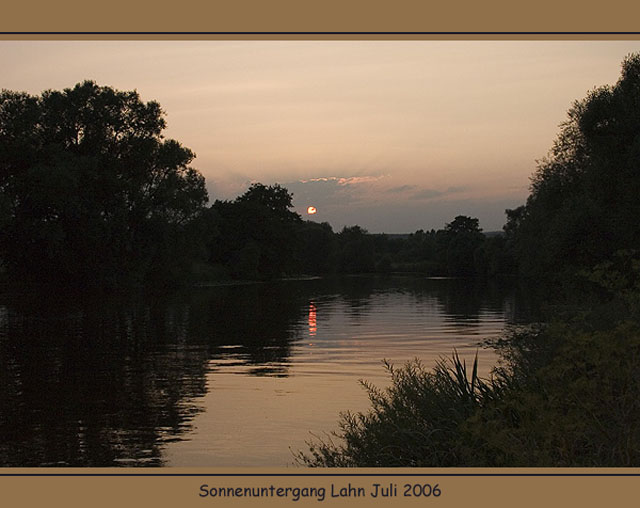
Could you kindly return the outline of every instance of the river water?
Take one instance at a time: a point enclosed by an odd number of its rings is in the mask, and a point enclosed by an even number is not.
[[[306,441],[336,429],[340,411],[363,411],[368,407],[367,394],[358,381],[363,379],[381,387],[389,384],[382,359],[398,364],[417,358],[429,367],[455,350],[470,364],[478,353],[480,372],[485,377],[498,360],[494,351],[481,345],[483,339],[502,335],[508,327],[528,321],[528,309],[514,284],[455,279],[433,279],[395,276],[318,279],[200,288],[168,293],[123,293],[104,295],[49,292],[0,294],[0,466],[294,466],[294,452],[307,449]]]

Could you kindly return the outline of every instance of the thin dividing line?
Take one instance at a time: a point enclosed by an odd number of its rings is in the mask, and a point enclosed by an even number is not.
[[[0,31],[0,35],[640,35],[640,31],[573,31],[569,32],[559,31],[440,31],[367,31],[351,32],[347,31],[333,32],[327,32],[289,31],[285,32],[277,31]]]
[[[405,473],[333,473],[320,473],[316,474],[310,473],[275,473],[271,474],[265,473],[185,473],[68,473],[0,473],[0,477],[84,477],[124,477],[129,476],[152,477],[156,476],[161,477],[386,477],[515,477],[639,477],[640,473]]]

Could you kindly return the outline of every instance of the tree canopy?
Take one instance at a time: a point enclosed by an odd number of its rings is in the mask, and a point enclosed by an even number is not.
[[[591,266],[610,258],[618,250],[640,248],[640,149],[640,54],[629,55],[623,62],[621,77],[614,86],[602,86],[588,93],[585,98],[574,103],[548,156],[541,160],[531,182],[531,193],[524,208],[508,211],[507,232],[514,240],[523,271],[529,274],[540,274]]]
[[[259,279],[272,278],[292,273],[296,269],[294,257],[298,226],[301,222],[301,216],[292,210],[292,194],[285,188],[277,184],[266,186],[260,183],[253,183],[246,192],[232,201],[215,200],[208,215],[210,224],[214,224],[217,233],[209,243],[209,263],[226,268],[234,278]]]
[[[136,91],[120,91],[88,81],[60,91],[48,90],[39,95],[3,90],[0,96],[0,257],[10,272],[39,280],[76,281],[86,284],[112,278],[131,277],[138,280],[163,269],[159,264],[175,257],[178,252],[167,252],[199,213],[208,199],[202,175],[189,166],[195,154],[175,140],[163,138],[162,132],[166,125],[164,113],[157,102],[143,102]]]

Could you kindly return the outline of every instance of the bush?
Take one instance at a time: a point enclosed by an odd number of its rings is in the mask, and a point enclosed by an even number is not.
[[[464,463],[468,447],[460,435],[460,427],[476,410],[483,400],[494,397],[499,390],[499,383],[482,381],[477,374],[477,356],[469,377],[465,363],[455,353],[450,361],[441,360],[431,372],[417,360],[408,363],[398,369],[385,362],[392,382],[390,387],[383,391],[363,381],[368,392],[372,407],[368,413],[346,413],[341,416],[340,431],[332,435],[341,442],[336,445],[331,438],[317,443],[310,443],[310,456],[303,453],[298,454],[298,461],[309,466],[338,467],[406,466],[419,467],[438,465],[443,466],[454,466]]]
[[[330,467],[371,467],[380,466],[429,467],[458,466],[493,467],[637,467],[640,463],[640,349],[640,327],[632,322],[622,322],[607,330],[589,330],[585,323],[558,322],[548,326],[519,331],[497,344],[502,348],[503,363],[494,370],[490,380],[479,379],[477,375],[477,357],[470,374],[456,353],[450,361],[440,361],[433,370],[425,369],[417,360],[397,369],[387,364],[392,386],[383,391],[364,383],[372,403],[367,413],[341,415],[340,430],[327,440],[311,443],[308,454],[300,453],[297,458],[303,465]]]

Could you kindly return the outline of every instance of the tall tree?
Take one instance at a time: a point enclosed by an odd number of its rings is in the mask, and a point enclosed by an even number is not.
[[[439,235],[439,238],[446,268],[448,274],[455,276],[467,276],[476,274],[477,256],[477,252],[484,240],[484,236],[480,227],[478,219],[460,215],[455,217],[451,223],[446,224],[443,233]]]
[[[277,184],[268,186],[256,182],[242,195],[232,201],[215,201],[211,208],[211,215],[218,222],[217,237],[209,242],[210,250],[210,262],[227,267],[234,278],[254,279],[267,279],[290,274],[295,268],[295,254],[298,238],[297,232],[302,221],[300,215],[291,210],[293,196],[287,189]]]
[[[208,199],[202,175],[189,166],[195,154],[175,140],[163,139],[162,132],[166,125],[163,112],[157,102],[143,102],[136,91],[123,92],[88,81],[62,91],[46,91],[38,96],[4,90],[0,95],[0,255],[10,272],[37,280],[62,280],[87,284],[119,281],[123,279],[141,281],[151,273],[161,271],[161,264],[174,257],[168,250],[180,244],[188,225],[200,212]]]
[[[614,86],[603,86],[592,91],[582,100],[574,103],[548,156],[541,161],[532,179],[531,191],[525,209],[512,210],[508,234],[515,238],[523,272],[531,274],[555,273],[594,265],[609,258],[617,251],[623,249],[640,249],[640,155],[640,54],[629,55],[623,62],[621,78]]]
[[[349,227],[345,226],[337,236],[340,248],[339,255],[339,270],[344,273],[371,273],[375,271],[375,245],[372,237],[366,230],[356,225]]]

